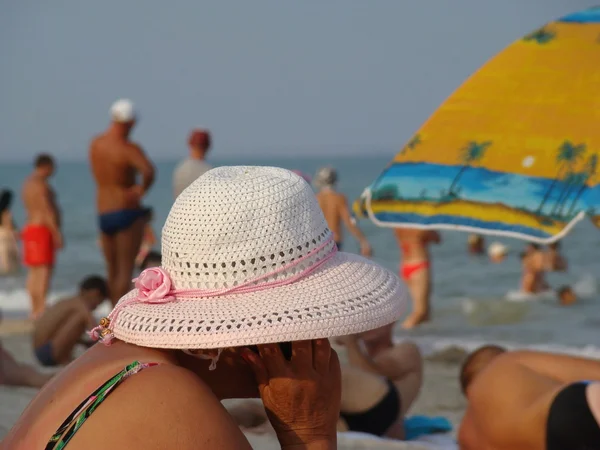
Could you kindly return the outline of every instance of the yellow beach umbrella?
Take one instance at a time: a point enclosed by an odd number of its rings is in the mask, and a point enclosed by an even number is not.
[[[567,233],[574,223],[588,215],[600,227],[600,194],[598,160],[600,145],[600,8],[593,8],[554,21],[515,42],[487,63],[449,97],[396,156],[384,171],[366,190],[354,206],[357,215],[367,216],[378,225],[388,227],[451,229],[514,237],[542,243],[552,242]]]

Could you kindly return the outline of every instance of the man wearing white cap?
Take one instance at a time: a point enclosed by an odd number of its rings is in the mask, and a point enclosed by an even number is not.
[[[94,138],[90,147],[90,161],[93,175],[97,185],[97,205],[102,247],[107,267],[108,282],[110,297],[114,305],[129,289],[134,269],[136,255],[140,248],[144,228],[150,217],[150,209],[141,206],[141,200],[154,182],[154,168],[140,146],[130,141],[129,136],[136,122],[136,114],[132,101],[125,99],[115,101],[110,110],[112,123],[104,133]],[[136,177],[138,173],[142,176],[141,184],[136,183]]]

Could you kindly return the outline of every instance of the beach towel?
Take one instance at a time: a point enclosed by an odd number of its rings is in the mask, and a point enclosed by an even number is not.
[[[419,437],[424,435],[428,435],[451,432],[453,428],[451,423],[445,418],[440,416],[436,417],[422,416],[417,415],[406,418],[404,422],[406,440],[409,441],[414,440]]]
[[[399,450],[403,449],[408,450],[458,450],[458,445],[452,436],[447,433],[421,436],[415,440],[407,441],[403,441],[381,438],[370,434],[355,432],[342,432],[338,434],[338,447],[355,450],[385,450],[390,449]]]

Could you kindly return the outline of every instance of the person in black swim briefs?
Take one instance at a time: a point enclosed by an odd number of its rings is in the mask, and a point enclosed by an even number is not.
[[[377,339],[372,339],[366,334],[340,337],[335,340],[345,346],[349,363],[342,366],[342,390],[341,419],[337,429],[363,432],[393,439],[404,439],[404,417],[419,395],[423,378],[423,362],[419,349],[413,342],[407,341],[394,345],[390,339],[386,346],[384,336],[391,333],[391,327],[387,326],[373,333]]]
[[[349,364],[342,365],[342,387],[341,412],[337,427],[339,431],[357,431],[391,439],[404,439],[404,417],[418,396],[422,384],[423,374],[423,363],[419,348],[413,343],[407,341],[394,346],[391,342],[389,346],[380,345],[376,348],[364,342],[360,335],[339,337],[335,339],[337,343],[346,347]],[[250,399],[233,405],[227,405],[227,409],[239,426],[255,433],[267,432],[269,425],[263,407]],[[374,335],[381,336],[389,330],[383,328]]]
[[[458,434],[460,450],[477,450],[487,448],[498,450],[584,450],[600,449],[600,361],[563,355],[532,351],[507,351],[501,347],[489,345],[481,348],[470,354],[463,365],[460,376],[461,385],[469,403]]]
[[[136,114],[130,100],[119,100],[113,104],[110,112],[112,121],[107,131],[92,140],[89,154],[92,171],[97,187],[97,200],[98,222],[101,234],[101,246],[106,264],[110,299],[113,305],[129,290],[135,267],[135,261],[141,246],[145,227],[151,217],[150,210],[142,205],[142,199],[153,184],[155,171],[152,164],[139,146],[129,139],[130,134],[136,123]],[[138,174],[141,175],[141,184],[136,179]]]

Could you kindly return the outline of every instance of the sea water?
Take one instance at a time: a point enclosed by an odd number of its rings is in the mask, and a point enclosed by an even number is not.
[[[470,256],[466,250],[467,235],[459,232],[442,232],[442,245],[432,247],[434,279],[432,322],[415,330],[403,331],[398,327],[396,333],[398,338],[410,337],[416,339],[426,351],[441,350],[449,346],[457,346],[468,350],[487,342],[503,343],[510,346],[550,349],[600,357],[600,306],[596,289],[596,281],[600,268],[600,232],[587,221],[578,225],[563,241],[563,252],[569,262],[569,271],[564,274],[550,274],[547,279],[552,286],[573,285],[581,297],[579,303],[563,308],[552,298],[514,302],[507,301],[507,295],[518,288],[520,273],[519,254],[525,245],[522,241],[487,237],[485,242],[500,241],[511,247],[509,257],[502,264],[493,264],[484,256]],[[58,256],[50,301],[75,291],[80,280],[88,274],[104,273],[104,264],[97,243],[98,235],[93,184],[87,162],[58,162],[56,175],[52,180],[62,212],[66,247]],[[339,169],[339,189],[352,201],[372,182],[392,157],[392,150],[389,156],[300,158],[244,157],[210,161],[216,165],[248,164],[269,165],[301,170],[311,175],[323,164]],[[172,203],[171,174],[176,162],[157,162],[157,180],[145,202],[155,210],[154,228],[158,237]],[[374,260],[394,271],[398,270],[399,252],[391,230],[378,228],[365,219],[358,222],[374,248]],[[23,273],[11,277],[0,277],[0,308],[6,316],[27,314],[29,303],[24,287],[26,278]],[[17,225],[23,225],[24,213],[18,197],[19,188],[31,169],[30,164],[1,163],[0,168],[0,188],[10,188],[17,193],[13,210]],[[347,232],[345,242],[345,250],[356,253],[359,248]],[[108,311],[107,305],[101,313]]]

